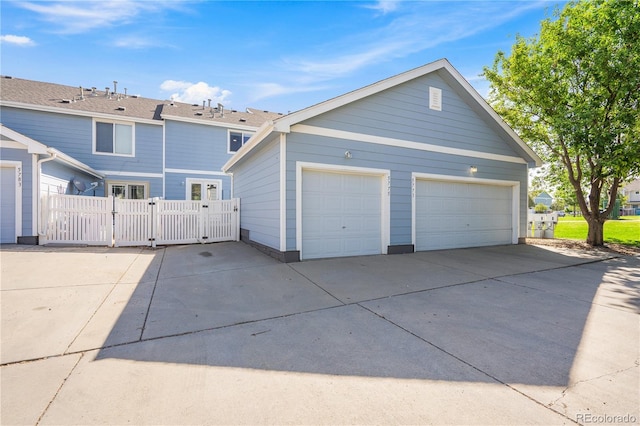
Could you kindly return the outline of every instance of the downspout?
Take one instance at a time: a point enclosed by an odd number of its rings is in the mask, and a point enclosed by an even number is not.
[[[49,153],[50,157],[38,160],[37,165],[37,194],[38,192],[37,201],[37,224],[38,238],[46,236],[46,229],[42,233],[41,226],[42,217],[41,204],[41,195],[42,191],[41,186],[41,174],[42,170],[41,165],[46,162],[52,161],[56,159],[57,155],[56,153]]]

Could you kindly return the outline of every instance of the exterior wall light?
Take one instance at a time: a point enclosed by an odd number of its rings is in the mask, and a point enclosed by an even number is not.
[[[470,166],[470,169],[469,170],[471,174],[473,174],[477,172],[478,170],[479,169],[475,166]]]
[[[352,154],[351,152],[347,150],[344,155],[345,159],[350,159],[352,158]]]

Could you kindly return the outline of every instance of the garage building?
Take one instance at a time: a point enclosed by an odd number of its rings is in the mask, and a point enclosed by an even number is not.
[[[445,58],[266,123],[256,133],[222,168],[231,175],[233,196],[241,199],[241,231],[244,240],[284,261],[360,255],[405,253],[417,251],[519,243],[526,235],[528,168],[540,166],[542,161],[508,126]]]

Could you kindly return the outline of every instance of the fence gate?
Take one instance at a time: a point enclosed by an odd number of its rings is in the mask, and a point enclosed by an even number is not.
[[[188,244],[239,240],[239,199],[211,201],[180,201],[153,199],[145,200],[132,200],[109,197],[90,197],[66,195],[50,195],[43,198],[44,237],[40,244],[53,243],[74,243],[92,245],[125,246],[151,246],[173,244]]]

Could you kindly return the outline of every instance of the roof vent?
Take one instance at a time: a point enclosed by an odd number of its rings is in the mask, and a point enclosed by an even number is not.
[[[13,79],[13,77],[11,76],[3,76],[3,78],[8,79]]]
[[[84,90],[82,86],[79,86],[80,94],[80,100],[84,100],[85,99],[84,96]]]
[[[126,109],[126,107],[122,106],[117,107],[117,110],[120,111],[125,111]]]
[[[224,117],[224,108],[223,104],[219,103],[217,104],[217,108],[220,113],[220,117]]]
[[[61,103],[71,103],[74,101],[70,99],[63,99],[62,98]]]
[[[203,114],[201,111],[197,111],[195,114],[195,115],[200,116],[204,115]]]
[[[109,89],[110,91],[109,87],[105,87],[105,97],[110,98],[110,93]]]
[[[239,121],[241,122],[245,122],[248,121],[244,118],[240,118]]]

